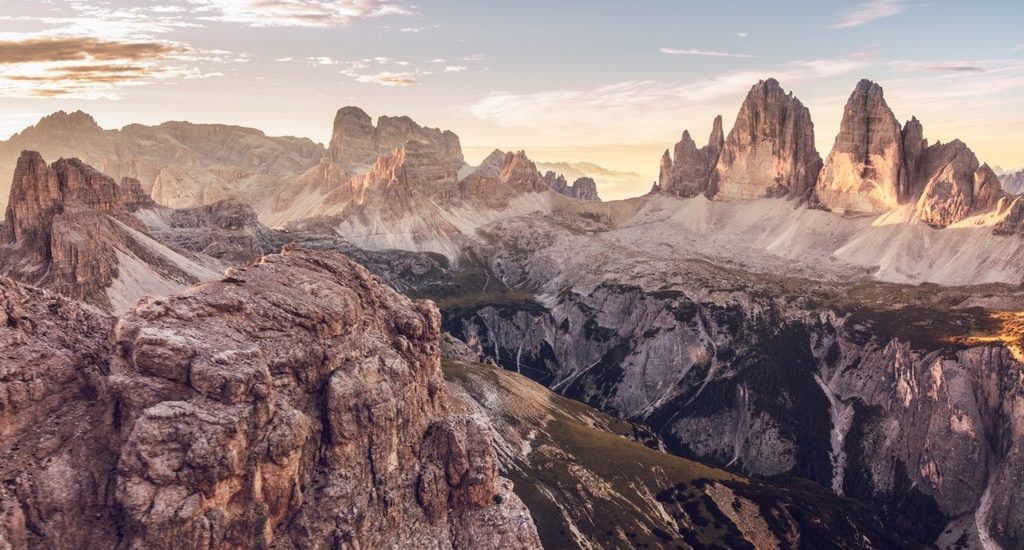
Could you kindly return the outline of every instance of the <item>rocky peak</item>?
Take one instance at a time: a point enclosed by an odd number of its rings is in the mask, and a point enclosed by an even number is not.
[[[937,143],[926,150],[923,156],[919,176],[915,185],[921,189],[917,205],[918,216],[927,223],[937,226],[944,226],[955,223],[971,215],[995,208],[1004,194],[997,176],[987,165],[981,166],[975,154],[959,139],[945,144]]]
[[[805,198],[814,187],[823,162],[814,145],[814,130],[809,111],[792,93],[786,93],[774,78],[758,82],[749,92],[741,108],[734,125],[723,145],[709,188],[713,197],[727,200],[759,198],[769,196],[783,196],[793,198]]]
[[[141,294],[166,290],[216,275],[220,267],[210,268],[167,248],[143,233],[145,226],[129,209],[152,205],[137,182],[127,181],[124,191],[113,179],[77,159],[61,159],[48,166],[38,153],[27,151],[19,157],[6,214],[6,221],[0,232],[0,273],[27,284],[43,287],[106,309],[125,307]],[[122,301],[117,304],[107,291],[119,276],[120,258],[131,258],[133,265],[131,285],[122,285]]]
[[[682,197],[693,197],[706,191],[721,150],[723,141],[720,115],[715,119],[708,144],[698,149],[688,130],[684,131],[679,142],[675,145],[672,155],[666,150],[662,158],[658,186],[661,191]]]
[[[564,175],[556,173],[552,171],[547,171],[544,175],[544,180],[551,189],[560,194],[573,198],[586,201],[600,201],[595,180],[585,176],[577,178],[572,185],[569,185]]]
[[[916,117],[912,117],[904,126],[901,133],[903,146],[905,168],[908,182],[907,197],[912,197],[917,190],[914,188],[919,178],[922,158],[928,147],[928,143],[924,136],[922,124]]]
[[[340,109],[336,114],[329,150],[330,158],[348,168],[372,165],[379,157],[404,146],[411,141],[418,141],[429,145],[437,150],[446,161],[458,169],[463,165],[464,161],[458,136],[452,132],[433,128],[424,128],[407,116],[394,117],[380,116],[375,127],[370,116],[360,108],[351,106]]]
[[[485,177],[496,178],[500,176],[501,170],[506,154],[505,152],[499,149],[495,149],[483,160],[474,172],[474,173]]]
[[[514,153],[510,152],[506,153],[499,177],[499,181],[509,187],[524,192],[540,192],[549,188],[537,169],[535,163],[527,157],[525,151],[520,150]]]
[[[1024,170],[1014,172],[1000,175],[999,178],[1005,191],[1011,194],[1020,194],[1024,188]]]
[[[349,106],[341,109],[337,112],[334,120],[332,136],[329,145],[329,154],[333,160],[346,166],[357,164],[369,164],[375,161],[378,156],[375,145],[375,129],[371,117],[360,108]]]
[[[67,134],[80,134],[102,132],[103,130],[96,122],[92,116],[80,110],[69,113],[61,110],[41,118],[33,127],[26,129],[24,133]]]
[[[868,80],[860,80],[847,102],[835,144],[824,165],[817,182],[816,191],[817,199],[826,207],[839,210],[862,212],[882,212],[890,210],[905,202],[910,194],[910,183],[904,150],[904,132],[885,100],[882,88],[877,84]],[[909,138],[913,140],[917,131],[908,124]]]
[[[569,187],[569,185],[564,175],[556,173],[553,171],[546,171],[543,177],[548,186],[553,190],[561,194],[565,194]]]
[[[78,208],[86,208],[104,211],[116,210],[119,205],[119,189],[113,179],[76,159],[60,159],[49,167],[38,152],[24,151],[19,159],[16,167],[2,233],[0,237],[0,244],[12,244],[49,226],[55,216],[67,210]]]
[[[599,201],[601,200],[598,194],[596,181],[592,178],[588,177],[581,177],[576,179],[570,188],[571,192],[568,196],[586,201]]]

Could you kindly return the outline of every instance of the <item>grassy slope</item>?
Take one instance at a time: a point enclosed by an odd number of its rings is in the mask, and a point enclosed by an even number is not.
[[[794,480],[783,485],[748,479],[650,448],[657,443],[646,429],[609,416],[580,403],[558,395],[520,375],[489,366],[446,360],[443,367],[451,389],[467,410],[487,415],[495,426],[505,475],[515,482],[516,492],[531,510],[546,548],[783,548],[816,547],[863,548],[864,537],[880,549],[910,546],[880,529],[876,516],[855,502],[834,496],[815,484]]]

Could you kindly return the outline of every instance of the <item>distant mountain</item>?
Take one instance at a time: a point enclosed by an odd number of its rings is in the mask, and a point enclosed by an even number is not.
[[[1016,172],[1008,173],[998,176],[1004,190],[1005,191],[1010,194],[1020,194],[1024,189],[1024,169]]]
[[[226,198],[239,198],[252,205],[269,195],[281,180],[302,172],[317,164],[328,153],[324,147],[308,139],[287,137],[269,137],[259,130],[227,125],[169,122],[154,126],[131,124],[119,130],[105,130],[98,126],[92,117],[80,111],[69,113],[60,111],[42,119],[36,124],[0,143],[0,208],[4,208],[16,161],[23,150],[38,151],[45,159],[76,158],[119,181],[124,177],[136,178],[145,190],[160,204],[175,208],[210,204]]]

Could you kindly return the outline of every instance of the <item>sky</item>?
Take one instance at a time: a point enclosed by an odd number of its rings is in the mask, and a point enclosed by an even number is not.
[[[986,162],[1007,169],[1024,167],[1024,12],[1016,1],[850,0],[766,2],[762,0],[469,0],[159,0],[141,3],[116,0],[0,0],[0,139],[57,110],[85,110],[106,128],[180,120],[237,124],[259,128],[271,135],[298,135],[326,143],[336,109],[356,104],[373,116],[407,114],[422,124],[459,133],[468,161],[475,164],[494,148],[525,149],[534,161],[590,161],[610,169],[638,173],[636,182],[601,189],[608,199],[645,193],[657,175],[660,156],[688,128],[700,143],[710,131],[713,116],[722,114],[727,132],[748,89],[760,79],[775,77],[811,109],[819,152],[826,157],[837,132],[845,101],[858,79],[869,78],[884,86],[888,103],[900,120],[919,117],[931,142],[961,138]]]

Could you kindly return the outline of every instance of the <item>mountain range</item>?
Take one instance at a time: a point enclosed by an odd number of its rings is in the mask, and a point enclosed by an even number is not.
[[[850,95],[832,151],[818,154],[810,110],[772,78],[753,85],[729,131],[717,116],[707,143],[699,148],[688,131],[661,159],[659,180],[647,194],[622,201],[600,201],[597,173],[533,163],[524,152],[493,152],[478,166],[466,166],[457,135],[400,117],[372,118],[354,106],[338,110],[328,146],[232,126],[174,123],[103,130],[85,113],[56,113],[0,144],[12,185],[0,237],[5,325],[0,347],[7,364],[44,369],[4,373],[12,428],[0,435],[19,450],[0,465],[20,481],[0,489],[0,538],[56,547],[123,542],[141,547],[305,547],[331,543],[378,547],[432,539],[438,548],[813,547],[870,548],[1014,548],[1024,544],[1024,520],[1016,496],[1024,469],[1024,348],[1021,318],[1024,207],[1011,175],[998,176],[962,142],[929,143],[917,118],[899,124],[878,84],[861,80]],[[60,446],[30,429],[50,421]],[[61,374],[63,385],[46,379],[46,365]],[[44,484],[60,472],[67,484]],[[197,442],[183,449],[180,433]]]

